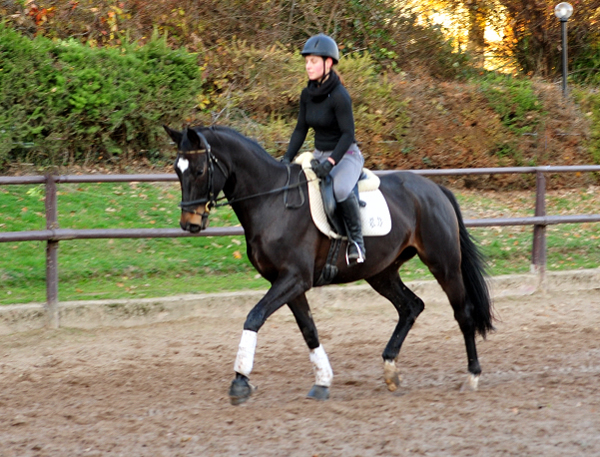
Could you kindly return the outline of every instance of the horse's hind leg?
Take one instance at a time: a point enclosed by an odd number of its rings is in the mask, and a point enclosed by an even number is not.
[[[451,268],[447,266],[439,269],[434,266],[430,266],[431,271],[446,294],[453,309],[455,318],[463,335],[467,354],[469,377],[460,390],[477,390],[478,386],[479,377],[482,371],[479,363],[475,341],[476,329],[473,317],[473,304],[468,300],[463,280],[463,277],[458,264],[456,268]]]
[[[469,377],[460,390],[477,390],[479,378],[482,370],[478,358],[475,338],[476,334],[476,328],[472,317],[473,311],[473,305],[466,297],[465,291],[462,279],[462,274],[456,273],[457,278],[445,282],[439,281],[441,286],[448,296],[451,305],[454,311],[454,316],[460,327],[464,340],[467,354]]]
[[[493,312],[491,299],[485,277],[485,261],[478,247],[473,241],[464,224],[458,203],[450,191],[440,186],[454,210],[459,231],[454,231],[455,224],[451,215],[441,211],[441,207],[436,211],[437,221],[431,218],[421,225],[421,238],[428,241],[423,243],[424,251],[419,253],[420,258],[429,268],[446,294],[454,311],[454,315],[463,334],[467,352],[469,377],[462,389],[477,390],[481,368],[478,360],[475,337],[478,332],[484,339],[486,334],[493,329]]]
[[[310,358],[315,374],[315,383],[307,396],[309,398],[317,400],[325,400],[329,398],[329,390],[333,377],[333,372],[328,359],[327,355],[319,341],[316,326],[312,318],[308,302],[304,293],[289,301],[288,305],[292,312],[300,329],[310,351]]]
[[[398,356],[402,345],[407,335],[419,314],[424,310],[424,302],[406,286],[401,280],[396,267],[387,270],[367,280],[372,287],[380,294],[392,302],[398,313],[399,319],[391,337],[383,352],[382,356],[384,361],[384,379],[390,391],[394,391],[399,387],[400,381],[399,371],[396,366],[395,362]]]

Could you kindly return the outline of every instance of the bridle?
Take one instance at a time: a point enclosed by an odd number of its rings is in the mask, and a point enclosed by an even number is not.
[[[202,216],[203,219],[207,218],[211,208],[218,206],[216,195],[214,189],[214,177],[215,165],[219,167],[224,176],[227,177],[227,171],[214,155],[211,151],[211,147],[206,138],[202,133],[195,131],[202,143],[207,157],[206,165],[208,176],[208,190],[206,198],[187,201],[181,201],[178,206],[185,212]],[[205,205],[205,212],[201,214],[190,208]]]
[[[264,192],[229,200],[225,197],[217,197],[214,187],[214,181],[215,167],[219,169],[225,178],[229,175],[226,168],[211,151],[211,147],[205,136],[202,133],[195,130],[202,143],[207,158],[206,163],[206,167],[208,175],[208,190],[206,198],[199,199],[188,201],[182,201],[177,205],[185,212],[192,214],[201,216],[203,227],[208,217],[211,209],[230,205],[237,202],[284,191],[284,202],[287,209],[296,209],[304,205],[305,199],[301,186],[309,182],[309,180],[299,181],[295,184],[291,185],[291,166],[287,163],[287,181],[285,186]],[[298,205],[289,205],[287,199],[288,191],[299,187],[300,198],[301,200]],[[199,213],[194,208],[201,205],[204,205],[204,213]]]

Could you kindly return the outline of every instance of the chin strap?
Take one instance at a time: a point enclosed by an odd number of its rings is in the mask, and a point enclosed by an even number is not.
[[[329,76],[331,72],[331,69],[330,71],[326,73],[326,61],[327,57],[322,57],[323,65],[323,75],[321,78],[318,82],[319,86],[322,85]]]

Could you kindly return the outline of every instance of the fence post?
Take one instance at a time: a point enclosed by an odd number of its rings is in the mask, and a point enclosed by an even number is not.
[[[532,259],[531,271],[539,275],[540,284],[544,282],[546,267],[546,225],[534,225],[533,236]],[[536,173],[536,194],[535,217],[541,217],[546,216],[546,206],[545,201],[546,181],[544,172],[537,170]]]
[[[46,301],[47,325],[51,328],[59,328],[58,295],[58,241],[48,240],[46,248]],[[46,222],[46,228],[49,230],[58,229],[58,224],[57,195],[56,188],[56,176],[47,173],[46,178],[45,200]]]

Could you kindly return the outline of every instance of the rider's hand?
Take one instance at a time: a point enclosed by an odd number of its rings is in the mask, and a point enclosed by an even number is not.
[[[328,160],[322,162],[318,162],[316,159],[311,162],[311,167],[315,173],[320,179],[324,179],[330,172],[334,165]]]
[[[281,158],[280,162],[286,165],[289,165],[291,163],[290,159],[284,156],[284,157]]]

